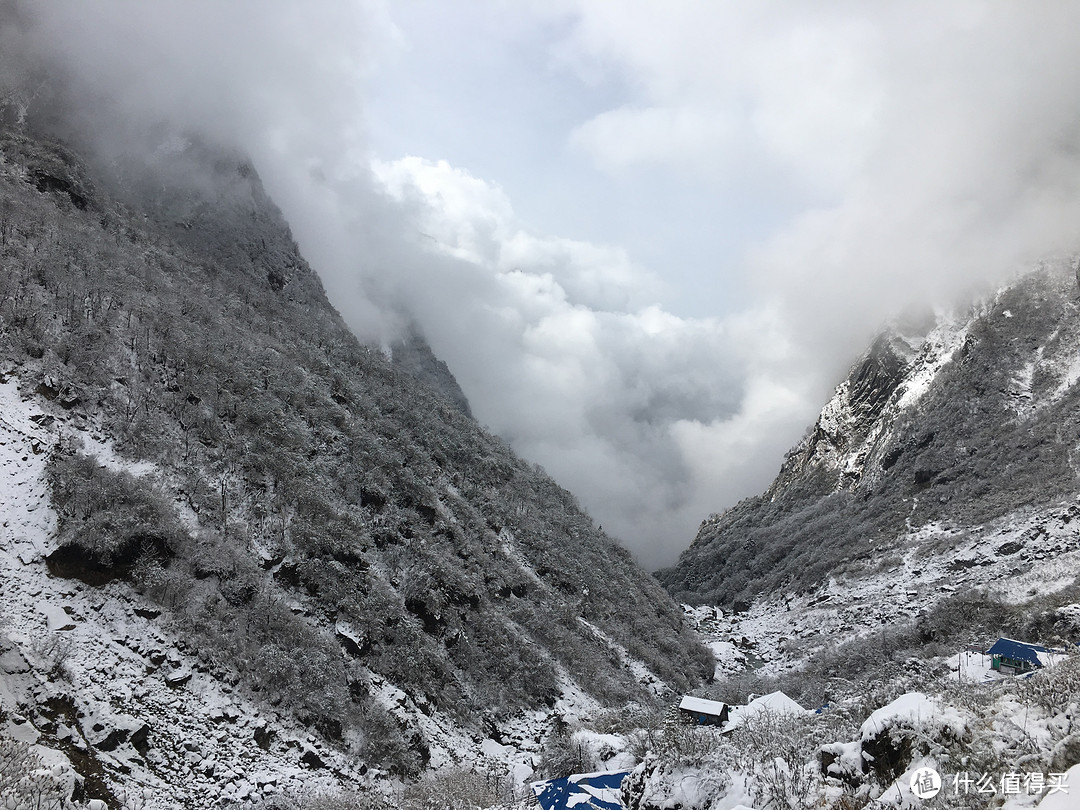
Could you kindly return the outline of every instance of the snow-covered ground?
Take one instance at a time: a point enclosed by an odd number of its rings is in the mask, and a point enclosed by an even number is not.
[[[57,762],[58,750],[95,759],[119,791],[145,798],[146,810],[258,798],[285,790],[335,786],[341,777],[363,781],[354,763],[322,746],[304,730],[247,702],[229,686],[200,671],[195,656],[154,619],[159,612],[121,582],[91,588],[78,582],[49,576],[43,557],[53,550],[56,521],[43,477],[48,453],[64,425],[65,415],[37,397],[21,394],[13,380],[0,384],[0,581],[3,655],[0,659],[0,706],[8,717],[3,727],[8,736],[34,743],[46,761]],[[122,463],[110,452],[102,458],[112,464]],[[96,451],[108,447],[99,437]]]
[[[1073,583],[1080,567],[1080,504],[1065,502],[1048,507],[1022,510],[996,522],[962,532],[936,524],[924,526],[900,538],[892,548],[881,548],[881,571],[867,567],[836,574],[812,593],[782,595],[757,601],[744,613],[723,613],[715,607],[686,607],[687,615],[717,655],[717,678],[750,666],[762,666],[764,673],[775,673],[793,666],[813,648],[842,640],[881,632],[917,617],[945,596],[992,587],[994,595],[1016,603]]]

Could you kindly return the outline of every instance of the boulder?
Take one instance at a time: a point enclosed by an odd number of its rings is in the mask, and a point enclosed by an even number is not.
[[[164,679],[167,686],[171,688],[177,688],[189,682],[193,675],[192,671],[185,667],[180,667],[166,674]]]
[[[50,631],[62,631],[73,630],[75,627],[75,622],[62,607],[43,601],[37,604],[38,612],[44,616],[47,626]]]
[[[0,672],[10,675],[24,673],[30,670],[29,664],[18,649],[10,649],[0,654]]]

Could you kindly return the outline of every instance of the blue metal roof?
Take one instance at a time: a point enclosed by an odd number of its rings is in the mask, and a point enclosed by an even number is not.
[[[1045,653],[1050,652],[1046,647],[1005,638],[1000,638],[986,653],[990,655],[998,655],[1015,660],[1028,662],[1040,668],[1042,664],[1039,659],[1037,653],[1041,652]]]
[[[623,806],[618,789],[629,771],[619,772],[582,774],[563,778],[534,783],[532,787],[543,810],[567,810],[571,808],[583,810],[622,810]]]

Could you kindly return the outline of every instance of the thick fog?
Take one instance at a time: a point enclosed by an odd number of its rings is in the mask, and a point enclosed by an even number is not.
[[[387,344],[413,319],[460,381],[478,418],[547,470],[650,567],[672,562],[705,516],[766,487],[783,457],[877,328],[910,304],[950,306],[1048,256],[1075,249],[1080,218],[1080,86],[1080,6],[1070,3],[543,2],[375,3],[221,0],[5,0],[0,45],[9,119],[19,104],[57,105],[84,130],[99,133],[99,148],[119,155],[166,124],[248,151],[338,308],[363,339]]]

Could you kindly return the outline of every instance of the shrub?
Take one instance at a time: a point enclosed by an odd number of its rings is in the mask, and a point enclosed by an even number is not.
[[[68,781],[64,776],[44,767],[39,756],[24,742],[0,737],[0,807],[4,810],[63,810],[69,792]]]
[[[491,769],[479,772],[464,768],[453,768],[427,774],[420,780],[406,787],[400,797],[399,810],[482,810],[501,803],[510,803],[520,798],[508,773],[500,769]]]

